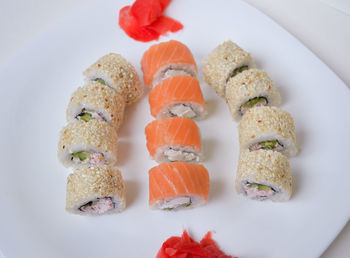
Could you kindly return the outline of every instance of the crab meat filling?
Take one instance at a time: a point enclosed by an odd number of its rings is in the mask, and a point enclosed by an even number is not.
[[[170,148],[164,152],[164,154],[168,159],[170,161],[198,161],[198,159],[199,159],[197,155],[191,152],[179,150],[172,148]]]
[[[191,197],[187,196],[183,196],[179,197],[176,197],[171,199],[165,200],[164,201],[160,206],[159,208],[165,210],[173,210],[182,207],[188,207],[192,204]]]
[[[192,118],[196,117],[196,114],[191,107],[184,104],[177,104],[179,105],[174,105],[174,106],[170,108],[169,112],[172,117],[183,117]]]
[[[92,110],[88,110],[84,108],[83,108],[80,113],[76,116],[76,119],[85,121],[86,122],[87,122],[94,119],[101,122],[102,121],[106,121],[106,120],[102,114],[98,112]]]
[[[84,151],[79,151],[81,152],[76,152],[71,154],[71,159],[74,163],[85,164],[102,165],[106,164],[105,161],[103,153]]]
[[[269,198],[273,196],[277,191],[271,187],[266,185],[256,183],[252,183],[246,182],[248,183],[244,184],[244,189],[247,196],[252,199],[260,200],[264,200]]]
[[[251,151],[254,151],[262,149],[266,150],[283,151],[284,147],[278,140],[272,140],[268,141],[265,141],[256,143],[249,147],[250,152]]]
[[[105,197],[101,198],[96,198],[95,200],[87,202],[87,203],[79,207],[79,210],[83,212],[88,212],[94,214],[101,214],[106,212],[115,208],[115,204],[112,199],[112,197]]]
[[[243,115],[250,109],[254,107],[266,106],[268,103],[268,101],[266,97],[257,97],[250,99],[240,107],[240,111],[241,115]]]

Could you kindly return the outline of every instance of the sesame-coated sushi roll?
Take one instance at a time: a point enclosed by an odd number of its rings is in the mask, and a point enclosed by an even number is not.
[[[86,82],[92,81],[96,81],[103,85],[107,85],[115,90],[124,97],[127,105],[137,101],[143,93],[143,86],[137,73],[134,67],[125,59],[121,55],[114,53],[109,53],[99,59],[87,69],[84,73]]]
[[[240,194],[242,194],[253,200],[264,200],[269,199],[273,201],[285,201],[290,199],[292,192],[292,172],[287,157],[282,154],[281,153],[269,150],[260,150],[252,152],[247,150],[243,150],[240,155],[235,183],[236,191]]]
[[[210,185],[208,172],[204,166],[199,164],[190,164],[186,162],[175,162],[171,163],[163,163],[149,170],[149,204],[152,209],[169,210],[177,210],[197,207],[208,202],[209,196],[209,189]]]
[[[84,86],[77,89],[73,94],[70,100],[67,110],[66,115],[68,123],[80,120],[87,122],[91,120],[104,121],[106,122],[115,128],[115,130],[118,130],[123,121],[124,115],[125,106],[125,102],[124,97],[119,94],[114,90],[105,85],[101,85],[96,82],[90,82]]]
[[[229,80],[231,78],[243,71],[248,69],[255,68],[255,63],[250,54],[231,41],[226,41],[213,50],[209,55],[204,64],[203,72],[205,81],[214,89],[219,96],[224,97],[226,84]]]
[[[248,150],[253,151],[261,149],[278,151],[288,156],[295,156],[297,153],[294,119],[289,113],[278,108],[265,106],[266,107],[255,107],[248,110],[242,118],[238,126],[239,132],[239,137],[241,150]]]
[[[165,79],[173,76],[182,75],[188,75],[193,77],[197,77],[197,66],[192,54],[188,47],[182,43],[178,41],[174,40],[169,41],[156,44],[151,46],[144,54],[141,61],[141,68],[142,68],[145,85],[151,87],[156,85]]]
[[[166,162],[179,161],[196,162],[200,161],[202,157],[201,150],[201,141],[199,128],[193,120],[183,117],[176,117],[172,118],[166,118],[159,120],[155,120],[148,124],[145,129],[147,144],[147,148],[152,158],[159,163]]]
[[[81,215],[98,215],[116,213],[121,212],[125,207],[125,185],[121,173],[118,169],[107,166],[93,166],[95,167],[82,166],[74,170],[74,173],[70,174],[67,180],[66,205],[66,210],[69,212]]]
[[[77,167],[81,165],[110,165],[114,166],[117,162],[118,138],[116,130],[107,123],[102,121],[91,120],[88,122],[82,121],[78,121],[74,123],[70,123],[66,127],[62,129],[58,146],[58,157],[62,164],[67,167]]]
[[[205,104],[199,82],[196,78],[186,75],[178,76],[167,78],[153,88],[149,95],[149,102],[152,116],[158,119],[161,119],[167,117],[185,117],[192,118],[201,118],[205,116]]]
[[[253,107],[262,106],[277,106],[281,103],[281,98],[279,93],[275,87],[274,84],[266,72],[258,69],[249,69],[238,74],[234,77],[229,79],[226,88],[226,92],[225,97],[231,113],[234,120],[238,122],[243,114],[249,109]]]

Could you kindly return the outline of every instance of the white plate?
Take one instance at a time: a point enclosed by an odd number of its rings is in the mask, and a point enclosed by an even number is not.
[[[56,151],[59,130],[65,125],[65,110],[71,94],[83,82],[82,71],[99,57],[111,51],[120,53],[138,67],[143,52],[154,42],[148,44],[137,42],[127,37],[117,26],[117,14],[119,9],[131,1],[111,1],[93,2],[44,33],[33,42],[0,72],[1,98],[1,122],[0,227],[0,248],[7,257],[154,257],[164,240],[173,235],[180,235],[186,228],[197,241],[210,229],[216,232],[213,236],[223,250],[230,254],[245,257],[317,257],[322,253],[349,219],[350,211],[348,192],[350,179],[349,162],[350,95],[348,89],[321,61],[283,29],[259,12],[241,1],[174,1],[169,8],[169,15],[180,20],[185,26],[183,30],[161,40],[177,39],[188,45],[193,52],[201,70],[202,59],[217,45],[227,39],[231,39],[253,54],[259,66],[267,71],[276,83],[283,97],[283,109],[290,111],[295,119],[298,141],[302,151],[297,157],[290,160],[294,174],[294,193],[290,202],[278,203],[249,201],[235,193],[233,187],[238,154],[237,124],[232,122],[226,104],[200,78],[210,117],[199,123],[208,159],[204,163],[211,175],[211,197],[208,205],[191,210],[176,212],[151,211],[148,207],[148,180],[147,171],[157,164],[150,160],[145,146],[144,127],[151,119],[146,95],[140,102],[128,108],[125,122],[120,132],[120,165],[127,187],[127,209],[121,214],[94,218],[72,215],[65,212],[65,190],[67,170],[57,162]]]

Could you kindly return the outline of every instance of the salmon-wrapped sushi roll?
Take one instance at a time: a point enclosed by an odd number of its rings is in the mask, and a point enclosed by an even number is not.
[[[229,79],[226,88],[226,92],[225,97],[231,113],[234,120],[237,121],[244,115],[247,110],[253,107],[262,106],[277,106],[281,103],[281,98],[279,93],[275,87],[274,84],[266,72],[258,69],[250,69],[238,74],[234,77]]]
[[[174,40],[170,40],[170,41],[157,44],[151,46],[144,54],[141,61],[141,68],[142,68],[145,85],[151,87],[156,85],[165,79],[173,76],[180,75],[187,75],[195,77],[197,76],[197,66],[192,54],[188,47],[182,43],[178,41]]]
[[[161,119],[167,117],[178,117],[199,118],[203,118],[205,114],[205,104],[199,82],[196,78],[185,75],[167,78],[152,89],[149,95],[149,102],[152,116],[158,119]]]
[[[202,156],[201,151],[201,141],[199,128],[193,120],[183,117],[175,117],[173,118],[165,118],[160,120],[156,120],[148,124],[145,129],[148,150],[152,158],[159,163],[163,162],[180,161],[196,162],[200,161]]]
[[[89,122],[81,121],[76,121],[78,122],[68,124],[60,133],[60,139],[58,145],[58,157],[62,164],[67,167],[77,167],[81,165],[115,165],[117,161],[118,137],[115,129],[105,122],[94,120],[90,120]]]
[[[66,115],[68,123],[80,120],[87,122],[91,120],[104,121],[111,125],[117,130],[118,130],[122,123],[124,118],[125,102],[124,97],[119,94],[115,91],[107,86],[98,84],[97,82],[90,82],[84,86],[78,88],[73,94],[70,100],[67,110]]]
[[[267,107],[255,107],[248,110],[242,118],[238,126],[239,132],[239,137],[241,150],[248,150],[253,151],[261,149],[278,151],[288,156],[295,156],[297,152],[294,119],[289,113],[276,107]]]
[[[204,74],[204,78],[207,83],[214,89],[219,96],[225,97],[225,88],[227,83],[229,79],[244,71],[255,67],[255,63],[250,54],[231,41],[226,41],[213,50],[205,61],[203,70]]]
[[[251,199],[260,201],[268,199],[275,201],[285,201],[290,199],[292,192],[292,172],[287,157],[282,154],[281,153],[269,150],[260,150],[252,152],[247,150],[243,150],[240,155],[235,183],[236,190],[237,192],[246,196]]]
[[[164,163],[152,168],[149,172],[149,204],[152,209],[171,210],[177,210],[196,207],[207,203],[209,198],[209,189],[210,185],[208,172],[204,166],[199,164],[191,164],[184,162],[174,162],[169,164]]]
[[[121,173],[118,169],[107,166],[97,166],[93,167],[84,166],[74,169],[74,173],[70,174],[67,180],[66,205],[66,210],[72,213],[82,215],[98,215],[116,213],[121,212],[125,207],[125,185]]]
[[[120,55],[115,53],[110,53],[98,59],[94,64],[88,67],[84,73],[86,82],[96,81],[103,85],[107,85],[115,90],[124,97],[127,105],[128,105],[139,100],[143,92],[143,87],[140,78],[132,64],[130,63]]]

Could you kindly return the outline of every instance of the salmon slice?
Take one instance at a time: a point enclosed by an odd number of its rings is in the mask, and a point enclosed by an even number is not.
[[[175,113],[172,108],[177,105],[181,105],[185,107],[195,115],[195,117],[200,116],[204,113],[205,109],[205,104],[202,92],[200,86],[199,82],[196,78],[189,76],[184,75],[182,76],[176,76],[168,78],[163,81],[152,89],[149,95],[149,102],[152,116],[156,118],[160,118],[174,116],[185,116],[191,118],[190,116],[185,113]]]
[[[177,161],[191,161],[195,162],[200,161],[201,153],[201,142],[199,129],[195,122],[188,118],[182,117],[175,117],[173,118],[166,118],[153,121],[146,126],[145,131],[148,151],[153,159],[160,163],[162,162]]]
[[[144,54],[141,61],[141,68],[143,72],[144,80],[146,86],[152,86],[154,79],[161,79],[162,75],[166,70],[170,68],[181,69],[186,71],[190,74],[195,77],[197,73],[197,68],[196,63],[191,52],[187,46],[178,41],[170,40],[170,41],[157,44],[150,47]]]
[[[199,164],[192,164],[185,162],[175,162],[171,163],[163,163],[149,170],[149,205],[154,209],[165,209],[167,210],[178,209],[186,207],[195,207],[208,202],[209,196],[209,189],[210,185],[209,180],[209,173],[203,165]]]

